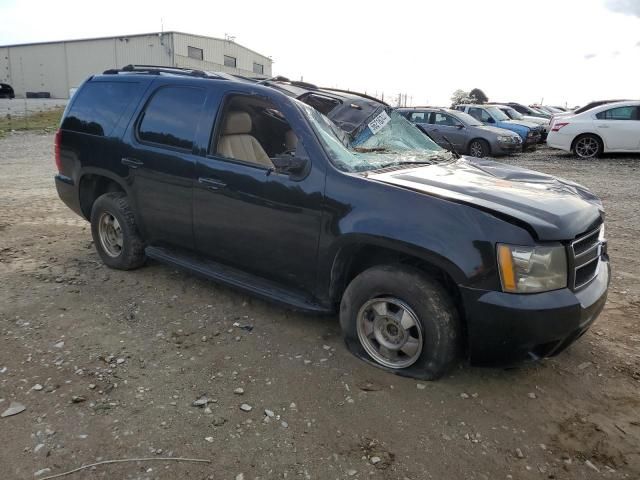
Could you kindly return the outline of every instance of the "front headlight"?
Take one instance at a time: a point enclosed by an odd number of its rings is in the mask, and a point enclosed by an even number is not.
[[[514,141],[513,137],[509,136],[498,136],[498,140],[499,142],[508,143],[514,143]]]
[[[498,244],[497,253],[499,271],[503,291],[511,293],[538,293],[567,287],[567,261],[565,247],[561,245],[547,246],[537,246],[533,247]]]

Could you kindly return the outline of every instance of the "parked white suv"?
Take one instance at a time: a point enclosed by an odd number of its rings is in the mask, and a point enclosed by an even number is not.
[[[551,129],[547,138],[547,144],[551,147],[575,153],[580,158],[593,158],[607,152],[640,152],[640,101],[620,101],[622,102],[609,103],[577,114],[555,117],[551,120]]]

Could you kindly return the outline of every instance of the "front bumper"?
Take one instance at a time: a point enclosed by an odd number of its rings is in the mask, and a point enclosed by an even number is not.
[[[522,151],[522,143],[512,143],[500,142],[496,142],[492,147],[492,152],[495,154],[509,154],[518,153]]]
[[[567,288],[538,294],[513,294],[475,289],[464,287],[460,288],[467,321],[470,360],[473,364],[490,365],[508,365],[527,360],[535,360],[556,355],[584,334],[603,309],[606,300],[610,274],[610,266],[607,258],[603,256],[600,260],[599,272],[592,282],[585,287],[575,292]]]

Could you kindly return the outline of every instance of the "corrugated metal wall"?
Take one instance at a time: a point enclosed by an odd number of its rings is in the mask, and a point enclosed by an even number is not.
[[[221,71],[229,73],[237,73],[249,76],[256,76],[253,70],[253,62],[264,65],[264,75],[268,77],[272,76],[272,60],[234,42],[218,39],[178,33],[174,33],[174,59],[176,66],[190,68],[194,68],[211,71]],[[199,48],[203,50],[203,60],[198,60],[188,57],[188,46]],[[224,54],[236,58],[236,69],[224,66]]]
[[[271,76],[271,60],[235,43],[223,40],[178,33],[168,32],[161,35],[157,34],[26,45],[20,46],[0,47],[0,80],[12,85],[18,97],[22,97],[28,92],[50,92],[51,96],[57,98],[68,98],[69,89],[79,86],[89,75],[130,64],[146,64],[183,67],[242,74],[254,76],[253,62],[264,64],[264,75]],[[187,50],[188,45],[203,49],[203,61],[188,58]],[[223,55],[230,55],[237,59],[236,69],[223,66]]]

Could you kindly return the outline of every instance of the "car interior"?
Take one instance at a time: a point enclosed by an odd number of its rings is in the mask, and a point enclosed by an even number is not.
[[[211,151],[224,157],[258,165],[268,168],[274,168],[273,158],[287,154],[294,155],[297,147],[298,139],[282,113],[272,104],[265,100],[253,97],[239,95],[233,97],[226,103],[223,112],[222,126],[213,138]]]

